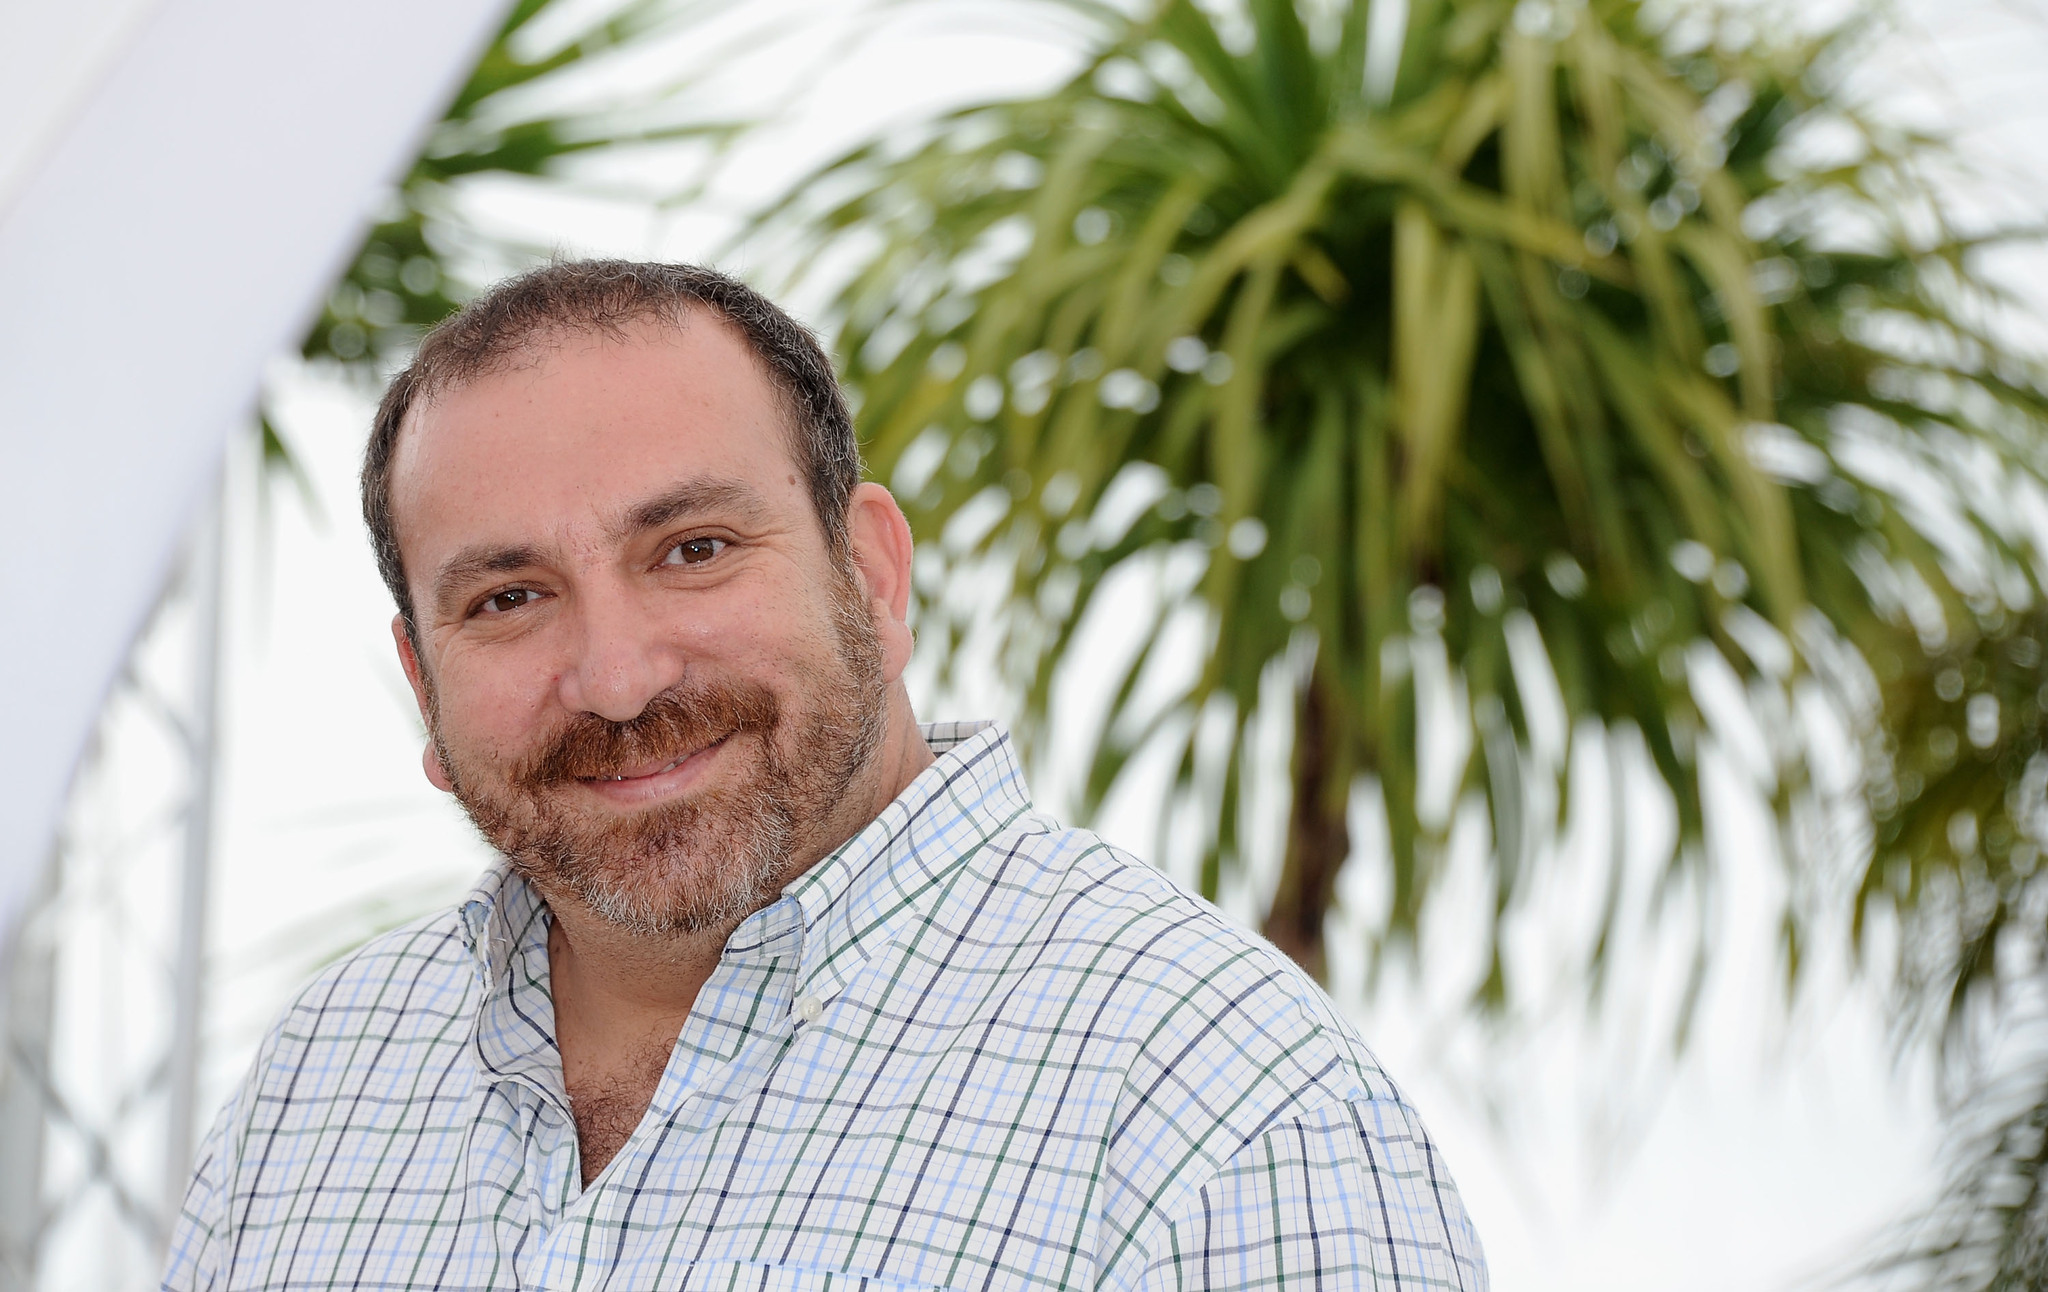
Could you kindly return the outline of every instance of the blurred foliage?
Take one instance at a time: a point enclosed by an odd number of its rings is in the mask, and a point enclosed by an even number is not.
[[[957,647],[968,630],[957,575],[1001,588],[1000,656],[1026,681],[1027,735],[1042,735],[1065,650],[1119,570],[1139,561],[1185,572],[1163,606],[1102,605],[1146,637],[1088,754],[1091,807],[1149,740],[1178,747],[1178,810],[1206,815],[1205,890],[1242,861],[1241,797],[1262,679],[1298,660],[1290,836],[1265,932],[1312,968],[1350,837],[1346,810],[1362,777],[1381,794],[1391,834],[1392,903],[1375,951],[1410,940],[1444,870],[1457,803],[1477,795],[1491,818],[1495,934],[1560,836],[1573,728],[1635,729],[1676,806],[1680,836],[1662,883],[1711,880],[1697,753],[1703,740],[1738,743],[1701,698],[1719,678],[1762,736],[1755,775],[1786,825],[1866,870],[1857,916],[2036,856],[2008,800],[2040,742],[2043,621],[2028,499],[2040,499],[2042,397],[2032,372],[1984,322],[2002,297],[1974,268],[1990,237],[1951,227],[1927,174],[1949,160],[1942,142],[1868,121],[1840,88],[1862,32],[1730,38],[1713,8],[1530,0],[1413,0],[1397,64],[1369,48],[1370,4],[1167,0],[1139,14],[1072,0],[1095,34],[1087,66],[1053,94],[952,113],[916,142],[876,141],[823,168],[766,217],[821,253],[862,249],[835,302],[836,337],[877,477],[891,484],[955,573],[921,579],[920,623]],[[1201,675],[1165,705],[1141,680],[1193,609]],[[1854,744],[1811,740],[1803,714],[1818,695]],[[1826,790],[1859,755],[1869,774],[1848,817]],[[1456,783],[1432,791],[1419,746],[1448,741]],[[1785,966],[1796,977],[1812,912],[1786,909]],[[1622,915],[1610,899],[1591,954],[1597,984]],[[1501,1005],[1507,974],[1497,948],[1479,999]],[[1953,990],[1986,971],[1967,957],[1950,965]]]
[[[659,124],[659,107],[690,81],[688,73],[637,97],[630,114],[603,94],[550,93],[574,76],[588,80],[593,62],[704,18],[723,6],[686,0],[622,0],[578,20],[569,0],[517,0],[409,171],[395,188],[302,345],[307,358],[334,360],[368,374],[406,354],[421,332],[454,311],[468,293],[463,260],[494,240],[469,225],[453,200],[459,182],[482,175],[554,178],[569,159],[626,145],[695,139],[719,141],[738,129],[730,123]],[[542,259],[547,248],[505,248],[521,259]]]
[[[1898,1251],[1874,1263],[1868,1272],[1881,1285],[1923,1288],[1933,1292],[2033,1292],[2048,1285],[2048,1078],[2048,1066],[2038,1054],[2030,1066],[1977,1089],[1960,1122],[1977,1122],[1963,1142],[1936,1206],[1909,1228]]]

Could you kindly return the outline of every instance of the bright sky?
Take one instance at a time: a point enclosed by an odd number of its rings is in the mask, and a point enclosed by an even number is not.
[[[1731,809],[1722,845],[1736,862],[1719,924],[1718,973],[1695,1046],[1675,1068],[1624,1014],[1589,1023],[1566,1002],[1546,1029],[1494,1047],[1430,1009],[1428,987],[1395,984],[1352,1008],[1361,1028],[1439,1136],[1483,1236],[1502,1292],[1767,1288],[1842,1268],[1869,1234],[1931,1185],[1932,1113],[1923,1072],[1891,1067],[1882,1006],[1867,990],[1826,982],[1787,1017],[1774,1003],[1769,931],[1755,918],[1778,881],[1763,824]],[[488,859],[462,820],[419,773],[419,724],[391,653],[386,600],[355,518],[354,477],[371,396],[282,366],[276,375],[282,424],[315,487],[311,509],[284,486],[259,510],[245,486],[233,510],[241,554],[233,571],[220,881],[215,918],[214,1047],[206,1098],[220,1098],[283,997],[321,961],[374,930],[455,897]],[[991,33],[976,6],[901,18],[857,44],[853,5],[767,0],[745,7],[744,26],[778,29],[793,54],[780,71],[733,59],[702,93],[743,111],[758,107],[792,73],[811,85],[793,121],[758,134],[733,161],[709,200],[657,214],[630,203],[543,196],[507,184],[481,196],[478,213],[496,226],[574,251],[706,258],[725,242],[734,210],[870,127],[940,103],[1044,84],[1066,65],[1060,53],[1013,27]],[[1948,6],[1933,39],[1894,46],[1895,66],[1947,76],[1984,152],[2037,168],[2048,38],[2014,9],[1984,3]],[[1151,837],[1134,802],[1102,824],[1109,836],[1143,850]],[[1000,695],[955,697],[962,709],[928,716],[1002,716]],[[774,276],[745,249],[726,266]]]

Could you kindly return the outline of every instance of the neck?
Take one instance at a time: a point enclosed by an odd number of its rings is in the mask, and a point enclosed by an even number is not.
[[[569,894],[548,894],[547,899],[554,918],[548,941],[550,969],[559,1030],[574,1023],[604,1031],[623,1026],[673,1019],[678,1028],[719,958],[733,925],[666,937],[647,936],[620,928]]]

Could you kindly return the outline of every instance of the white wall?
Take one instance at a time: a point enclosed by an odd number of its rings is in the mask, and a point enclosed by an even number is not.
[[[355,243],[380,185],[404,166],[488,35],[501,0],[352,0],[342,5],[267,0],[8,0],[0,23],[0,245],[0,675],[9,681],[8,723],[0,747],[0,928],[6,927],[44,854],[67,779],[106,687],[167,568],[227,432],[250,414],[263,363],[291,345]]]

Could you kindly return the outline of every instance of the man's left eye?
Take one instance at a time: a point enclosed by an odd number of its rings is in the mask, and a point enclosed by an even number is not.
[[[707,537],[684,539],[676,544],[667,552],[663,563],[669,565],[698,564],[713,558],[727,545],[725,540]]]
[[[509,613],[533,602],[539,596],[533,589],[515,588],[496,593],[486,599],[479,608],[479,613],[488,615]]]

